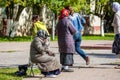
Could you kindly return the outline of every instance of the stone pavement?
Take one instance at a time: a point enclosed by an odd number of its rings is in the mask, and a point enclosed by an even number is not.
[[[120,63],[120,61],[115,54],[111,52],[112,42],[114,41],[100,40],[101,41],[95,40],[85,40],[82,42],[82,46],[81,46],[86,53],[90,58],[90,62],[91,64],[86,66],[85,63],[85,61],[77,54],[74,55],[74,66],[72,67],[74,70],[74,72],[72,73],[63,73],[63,72],[55,78],[41,78],[41,76],[39,75],[35,75],[35,77],[28,77],[23,79],[26,80],[89,80],[120,80],[120,69],[114,69],[114,65],[115,67],[119,61]],[[0,45],[0,67],[16,67],[21,64],[25,64],[29,62],[29,54],[30,42],[1,42]],[[59,57],[58,48],[57,42],[52,42],[51,40],[51,44],[50,46],[52,51],[56,54],[56,57],[59,61]]]

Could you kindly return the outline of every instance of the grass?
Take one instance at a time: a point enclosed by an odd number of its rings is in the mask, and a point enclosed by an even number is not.
[[[15,75],[14,73],[19,70],[16,68],[0,68],[0,80],[23,80],[24,77],[26,77],[26,76],[20,77]],[[36,68],[35,70],[34,68],[34,73],[36,74],[40,74],[40,71]],[[30,72],[30,70],[28,68],[27,74],[31,73]]]
[[[109,33],[105,34],[105,36],[97,35],[89,35],[87,36],[88,35],[84,36],[84,34],[82,38],[84,40],[114,40],[114,34],[112,33]]]
[[[114,40],[114,33],[105,33],[105,36],[102,37],[101,35],[83,35],[82,38],[84,40]],[[59,40],[58,39],[56,35],[55,37],[55,41]],[[51,38],[51,40],[52,40],[52,39]]]
[[[114,34],[112,33],[105,33],[105,36],[103,37],[100,35],[83,35],[82,38],[84,40],[114,40]],[[12,38],[8,37],[0,37],[0,42],[9,42],[7,41],[12,42],[14,41],[19,42],[28,42],[32,41],[32,37],[30,36],[24,36],[22,37],[16,37]],[[54,41],[57,41],[58,39],[56,35]],[[52,38],[51,36],[51,40],[52,42]]]
[[[20,36],[12,38],[8,37],[0,37],[0,42],[5,42],[12,41],[10,42],[15,41],[19,41],[17,42],[21,41],[19,42],[23,41],[21,42],[31,41],[31,36],[27,36],[19,37]]]

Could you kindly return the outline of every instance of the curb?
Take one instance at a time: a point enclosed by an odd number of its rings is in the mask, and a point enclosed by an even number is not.
[[[82,49],[107,49],[111,50],[113,48],[109,46],[81,46]]]

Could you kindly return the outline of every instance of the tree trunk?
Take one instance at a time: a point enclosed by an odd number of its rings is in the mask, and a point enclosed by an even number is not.
[[[7,17],[8,17],[8,22],[7,22],[7,33],[6,34],[7,36],[9,36],[9,37],[14,37],[16,33],[16,30],[18,26],[18,20],[19,20],[20,13],[21,14],[22,10],[25,8],[23,6],[19,5],[19,7],[17,8],[18,11],[17,11],[17,14],[15,14],[13,13],[14,10],[13,8],[11,9],[11,7],[8,7],[8,10],[7,11],[8,11],[8,13],[10,13],[10,14],[7,14]],[[16,18],[14,20],[13,15],[16,15]],[[12,14],[12,15],[11,14]]]

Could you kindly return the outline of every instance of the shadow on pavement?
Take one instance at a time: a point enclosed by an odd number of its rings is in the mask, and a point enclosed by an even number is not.
[[[100,58],[117,58],[116,54],[109,54],[97,53],[88,53],[89,56],[92,56]]]
[[[120,62],[117,62],[113,63],[109,63],[99,64],[102,65],[120,65]]]
[[[38,79],[40,80],[45,77],[42,75],[36,75],[34,76],[28,76],[24,77],[24,80],[29,80],[27,79],[32,80],[37,80],[35,79],[39,80]]]
[[[77,69],[85,68],[94,69],[92,68],[101,69],[115,69],[113,67],[109,67],[99,66],[73,66],[70,68],[79,68]]]

